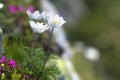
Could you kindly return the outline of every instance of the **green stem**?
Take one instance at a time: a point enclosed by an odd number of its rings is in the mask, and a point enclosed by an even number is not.
[[[48,47],[46,53],[45,61],[44,61],[43,68],[45,67],[46,63],[49,57],[49,48],[50,48],[50,43],[51,43],[52,36],[54,29],[53,27],[51,33],[50,33],[49,41],[48,41]],[[37,77],[37,80],[40,78],[40,76]],[[44,68],[42,73],[44,74]],[[44,80],[43,78],[42,80]],[[44,78],[44,77],[43,77]]]
[[[53,27],[51,32],[50,35],[49,42],[48,43],[48,47],[46,52],[46,56],[44,64],[44,68],[49,57],[49,50],[52,37],[53,31],[54,31],[54,27]]]
[[[49,48],[50,48],[50,43],[51,43],[52,36],[54,29],[53,27],[51,33],[50,33],[50,37],[48,42],[48,47],[46,53],[45,61],[44,61],[43,68],[45,67],[47,61],[49,57]],[[40,76],[37,77],[37,80],[38,80]],[[44,68],[42,73],[44,74]],[[42,80],[44,80],[43,78]],[[44,78],[44,77],[43,77]]]

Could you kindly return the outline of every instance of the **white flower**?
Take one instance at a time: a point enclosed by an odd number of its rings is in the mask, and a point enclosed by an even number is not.
[[[4,6],[4,4],[2,3],[0,3],[0,8],[1,10]]]
[[[2,32],[3,32],[1,28],[0,29],[0,34],[2,34]]]
[[[100,59],[100,53],[98,49],[93,47],[89,47],[85,49],[84,54],[84,55],[87,59],[92,61],[96,61]]]
[[[29,23],[32,29],[35,33],[41,33],[48,29],[49,28],[47,24],[43,25],[45,24],[37,22],[36,23],[33,21],[29,21]]]
[[[57,28],[55,27],[60,27],[65,23],[67,22],[61,17],[60,17],[57,15],[50,14],[47,20],[48,21],[48,25],[51,27]]]
[[[53,14],[49,12],[45,11],[41,13],[43,19],[47,22],[48,22],[48,20],[52,15],[53,17]]]
[[[33,13],[28,10],[27,9],[27,13],[30,19],[35,20],[35,19],[38,20],[42,19],[42,16],[39,11],[36,11]]]

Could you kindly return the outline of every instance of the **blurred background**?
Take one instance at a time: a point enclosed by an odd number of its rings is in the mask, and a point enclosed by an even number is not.
[[[33,40],[34,41],[35,41],[34,45],[35,47],[39,47],[38,42],[40,45],[41,38],[39,37],[43,36],[46,40],[47,34],[41,34],[37,35],[37,40],[34,40],[31,35],[32,35],[32,32],[28,23],[29,19],[26,13],[26,10],[32,10],[30,11],[38,10],[42,11],[46,10],[55,12],[62,16],[67,22],[60,30],[59,34],[54,33],[55,39],[53,39],[53,45],[52,43],[53,48],[50,49],[60,56],[59,64],[58,65],[61,69],[62,73],[63,73],[59,80],[120,80],[120,41],[119,43],[120,37],[120,0],[0,0],[0,27],[2,28],[4,37],[3,42],[0,38],[0,47],[3,49],[1,51],[10,56],[14,56],[15,55],[10,55],[18,48],[23,46],[24,45],[30,46]],[[62,36],[62,38],[58,38],[58,36]],[[4,45],[4,48],[3,47],[2,45]],[[66,45],[63,44],[65,43]],[[65,46],[60,46],[63,45]]]

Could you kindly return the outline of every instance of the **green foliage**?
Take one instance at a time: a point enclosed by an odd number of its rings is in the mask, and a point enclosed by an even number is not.
[[[29,80],[35,80],[33,79],[42,80],[51,80],[56,79],[56,77],[60,72],[56,66],[55,65],[50,65],[44,66],[45,61],[46,57],[50,58],[46,60],[52,59],[56,59],[54,57],[54,55],[50,55],[49,57],[44,54],[46,54],[45,51],[40,48],[36,48],[34,47],[39,47],[40,41],[36,42],[38,41],[35,42],[33,37],[35,36],[33,35],[32,35],[30,27],[28,27],[28,19],[26,14],[26,10],[29,6],[33,6],[35,10],[41,6],[37,5],[39,4],[39,0],[33,1],[35,0],[17,0],[19,1],[14,0],[8,1],[10,0],[5,1],[3,0],[2,2],[4,5],[0,12],[0,27],[2,27],[4,36],[4,53],[8,60],[13,59],[16,61],[16,64],[20,65],[20,69],[15,69],[10,73],[3,73],[1,76],[2,79],[14,80],[26,80],[26,78],[29,78]],[[16,10],[15,13],[11,13],[9,10],[10,6],[15,6],[17,9],[19,5],[20,6],[24,8],[24,11],[20,12],[21,11]],[[9,79],[8,78],[7,74],[9,75]],[[29,47],[24,47],[26,46],[31,46]]]
[[[18,74],[16,70],[14,70],[11,76],[13,78],[10,80],[20,80],[21,76],[21,74]]]
[[[20,34],[12,35],[14,36],[9,37],[6,35],[4,35],[4,38],[5,56],[7,56],[7,59],[14,59],[18,65],[19,63],[20,65],[20,70],[17,70],[15,71],[11,74],[13,79],[17,80],[17,79],[19,80],[19,79],[18,75],[19,76],[21,75],[20,79],[25,75],[26,76],[33,80],[35,78],[40,78],[37,80],[52,80],[56,79],[57,76],[60,72],[56,66],[54,65],[56,64],[44,66],[45,60],[46,56],[47,57],[45,52],[42,48],[38,48],[28,47],[27,46],[31,46],[31,44],[35,44],[36,46],[36,43],[35,42],[31,42],[32,40],[32,38],[29,32],[28,32],[25,37]],[[53,59],[57,59],[54,54],[51,54],[48,58],[48,60]],[[50,63],[48,62],[47,62],[48,64]],[[24,46],[25,44],[26,46]],[[17,78],[16,76],[17,74]]]
[[[44,66],[45,58],[46,58],[45,53],[42,49],[38,48],[36,49],[27,47],[23,47],[23,48],[18,49],[15,54],[17,54],[13,57],[18,57],[18,54],[20,59],[16,59],[16,62],[21,65],[21,68],[18,72],[22,74],[27,75],[30,79],[39,78],[38,80],[40,79],[41,80],[41,79],[44,80],[52,80],[56,79],[56,77],[59,73],[60,75],[60,72],[56,66],[57,65],[54,65]],[[54,57],[49,57],[49,59],[52,58]],[[16,74],[14,75],[18,75],[20,74]]]
[[[24,75],[29,77],[29,79],[30,79],[34,80],[32,79],[40,77],[38,78],[41,80],[41,79],[44,80],[52,80],[56,78],[56,77],[60,72],[56,66],[54,65],[45,66],[43,65],[45,61],[46,55],[45,51],[41,48],[35,48],[23,46],[25,45],[30,46],[32,44],[37,44],[33,42],[31,44],[31,36],[29,32],[28,34],[27,32],[26,37],[25,37],[20,34],[15,35],[10,37],[10,38],[6,35],[5,34],[4,38],[5,56],[7,56],[7,59],[14,59],[18,65],[19,63],[20,65],[20,70],[14,71],[12,74],[12,78],[15,78],[15,80],[18,80],[16,79],[20,77],[15,77],[16,75],[19,76],[23,77]],[[53,55],[55,54],[52,54],[50,55],[48,60],[51,59],[58,59]],[[20,80],[22,80],[21,77]]]
[[[8,59],[11,59],[11,55],[10,57],[8,56],[7,56],[7,60],[2,58],[1,60],[6,60],[1,63],[0,61],[0,64],[0,69],[1,67],[0,72],[1,72],[0,79],[5,80],[3,79],[8,80],[33,80],[37,79],[38,80],[55,80],[57,79],[57,75],[61,74],[60,73],[60,72],[56,65],[54,64],[46,65],[46,66],[44,65],[46,57],[48,57],[48,60],[53,59],[54,59],[56,58],[52,55],[49,56],[49,57],[45,55],[45,51],[40,48],[33,48],[24,46],[24,48],[22,45],[22,48],[19,48],[14,51],[14,56],[13,54],[12,59],[16,60],[15,61],[15,65],[16,65],[15,67],[11,67],[9,64],[9,60]],[[49,62],[46,63],[49,64]]]

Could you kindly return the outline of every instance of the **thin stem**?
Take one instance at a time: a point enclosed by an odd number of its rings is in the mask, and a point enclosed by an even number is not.
[[[33,42],[34,36],[34,32],[32,32],[32,39],[30,43],[30,48],[34,47],[33,46],[33,44],[34,40]]]
[[[52,28],[52,30],[50,34],[49,42],[48,43],[48,47],[46,52],[46,56],[44,64],[45,67],[48,57],[49,57],[49,50],[51,42],[52,35],[54,30],[54,28]]]
[[[53,27],[52,30],[53,31],[51,31],[48,43],[48,47],[46,53],[45,61],[44,62],[43,66],[44,68],[49,57],[49,50],[51,42],[52,36],[54,29]],[[40,76],[38,76],[37,79],[38,80]],[[44,69],[43,68],[43,70],[44,70]],[[43,72],[43,74],[44,74],[44,73]],[[42,78],[42,80],[43,80],[43,79]]]
[[[43,48],[43,44],[44,42],[43,41],[44,39],[42,35],[41,38],[41,42],[40,47]]]

